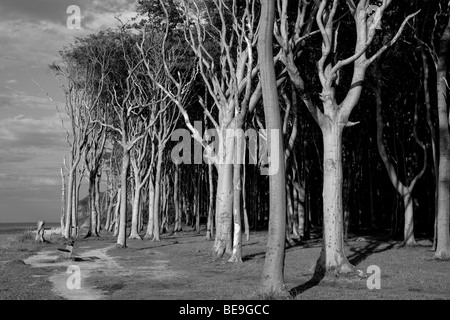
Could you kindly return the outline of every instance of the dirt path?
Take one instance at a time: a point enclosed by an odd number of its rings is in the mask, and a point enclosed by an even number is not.
[[[152,299],[227,300],[260,299],[258,288],[265,256],[266,232],[251,233],[251,241],[243,243],[244,263],[229,263],[224,260],[213,260],[210,254],[213,242],[205,241],[204,235],[186,231],[174,236],[166,236],[159,242],[135,240],[127,241],[128,249],[116,249],[114,238],[107,234],[99,238],[79,239],[75,246],[74,253],[77,259],[63,260],[58,257],[57,250],[63,243],[55,243],[42,247],[30,257],[24,260],[28,266],[21,266],[8,261],[2,265],[11,268],[8,278],[22,279],[20,272],[29,273],[29,277],[19,286],[14,286],[14,295],[5,293],[4,297],[20,296],[22,290],[27,289],[28,282],[36,283],[36,287],[42,287],[44,278],[47,283],[46,290],[55,298],[62,297],[66,299],[113,299],[117,300],[138,299]],[[354,281],[341,281],[326,278],[317,283],[313,281],[313,267],[320,253],[321,241],[317,238],[286,249],[285,270],[285,285],[296,292],[294,299],[450,299],[450,277],[447,277],[450,267],[448,262],[429,261],[431,254],[429,242],[414,248],[402,247],[400,243],[393,241],[386,242],[368,238],[364,241],[348,240],[346,244],[346,250],[349,261],[365,272],[369,266],[378,266],[381,271],[381,290],[369,290],[365,279]],[[79,266],[81,275],[81,289],[67,289],[67,281],[71,275],[67,270],[70,265]],[[15,256],[5,256],[3,260],[11,260]],[[4,283],[10,286],[14,284],[5,279]],[[44,295],[40,290],[36,298]],[[37,273],[42,278],[33,278]]]
[[[99,300],[107,298],[108,292],[103,290],[97,286],[91,280],[93,274],[98,275],[100,274],[105,277],[123,278],[144,276],[149,279],[154,279],[159,281],[168,279],[179,276],[178,273],[169,268],[169,262],[163,253],[156,251],[152,252],[156,259],[149,259],[147,265],[143,266],[132,266],[128,265],[124,266],[117,261],[117,257],[113,257],[106,252],[115,248],[115,245],[109,245],[99,248],[92,248],[92,246],[83,246],[77,249],[85,251],[79,254],[75,253],[73,259],[61,259],[57,252],[53,250],[41,251],[23,261],[33,267],[48,268],[59,268],[54,275],[49,278],[53,285],[53,292],[57,295],[69,300]],[[79,268],[81,281],[79,289],[70,289],[67,283],[73,272],[69,270],[70,265]]]
[[[73,260],[62,260],[58,254],[54,250],[50,251],[41,251],[36,254],[24,260],[25,263],[35,267],[49,268],[62,267],[63,273],[58,268],[58,272],[49,278],[53,285],[53,292],[58,295],[69,300],[96,300],[103,299],[104,295],[102,291],[89,285],[88,280],[92,272],[99,269],[111,272],[122,269],[106,252],[112,247],[104,247],[106,248],[88,250],[81,254],[76,256]],[[73,273],[68,270],[69,266],[79,266],[81,281],[80,289],[69,289],[67,283],[68,279]]]

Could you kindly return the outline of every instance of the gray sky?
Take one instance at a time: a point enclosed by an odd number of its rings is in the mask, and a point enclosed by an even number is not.
[[[38,82],[63,110],[64,100],[57,82],[49,72],[47,66],[58,58],[58,51],[71,42],[74,37],[98,31],[107,27],[117,25],[114,15],[121,14],[121,20],[127,20],[134,15],[134,0],[0,0],[0,223],[11,222],[34,222],[42,219],[50,222],[59,220],[61,189],[60,167],[64,156],[68,151],[65,133],[55,106],[32,80]],[[66,12],[69,5],[78,5],[81,10],[81,30],[69,30],[66,26],[66,21],[69,16]]]

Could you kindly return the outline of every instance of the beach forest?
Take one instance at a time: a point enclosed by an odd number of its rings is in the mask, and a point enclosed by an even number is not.
[[[220,299],[258,300],[341,299],[450,299],[450,116],[449,112],[450,8],[449,0],[273,0],[137,0],[133,17],[116,16],[117,26],[79,37],[59,49],[59,57],[46,68],[58,85],[64,100],[62,104],[40,87],[59,114],[66,144],[65,158],[54,169],[60,176],[60,210],[53,215],[59,226],[50,228],[36,218],[37,228],[12,235],[0,247],[0,299]],[[83,21],[75,8],[67,23],[75,27]]]

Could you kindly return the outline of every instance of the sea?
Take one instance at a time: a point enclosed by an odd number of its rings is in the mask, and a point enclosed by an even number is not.
[[[0,234],[14,234],[28,230],[26,229],[36,230],[37,226],[37,222],[25,222],[23,223],[0,223]],[[58,222],[46,222],[45,224],[45,228],[60,227],[60,223]]]
[[[9,236],[16,234],[21,233],[28,229],[35,230],[36,230],[37,226],[37,222],[27,222],[23,223],[0,223],[0,244],[6,241]],[[60,227],[60,223],[58,222],[46,222],[45,224],[45,228]]]

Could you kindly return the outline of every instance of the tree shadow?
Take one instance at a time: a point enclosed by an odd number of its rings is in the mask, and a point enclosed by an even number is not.
[[[393,249],[397,244],[397,242],[391,242],[387,243],[387,245],[380,248],[381,244],[386,244],[386,242],[382,242],[374,240],[372,241],[367,241],[366,239],[367,244],[361,248],[353,248],[349,249],[354,253],[347,257],[348,261],[353,265],[356,266],[368,258],[371,254],[379,253]],[[289,291],[293,298],[295,298],[299,295],[308,290],[318,285],[324,278],[326,274],[325,270],[316,264],[316,266],[312,278],[305,283],[302,284],[295,287]]]
[[[290,295],[295,299],[297,296],[310,289],[316,286],[322,281],[325,276],[325,270],[316,264],[315,270],[312,278],[305,283],[293,288],[289,291]]]
[[[385,244],[383,243],[375,240],[373,241],[368,241],[367,240],[368,244],[362,248],[353,248],[349,249],[354,253],[347,257],[349,262],[353,265],[356,266],[358,265],[365,260],[370,256],[374,254],[379,253],[393,249],[396,245],[398,243],[394,242],[390,242],[385,246],[381,248],[380,249],[380,245]]]

